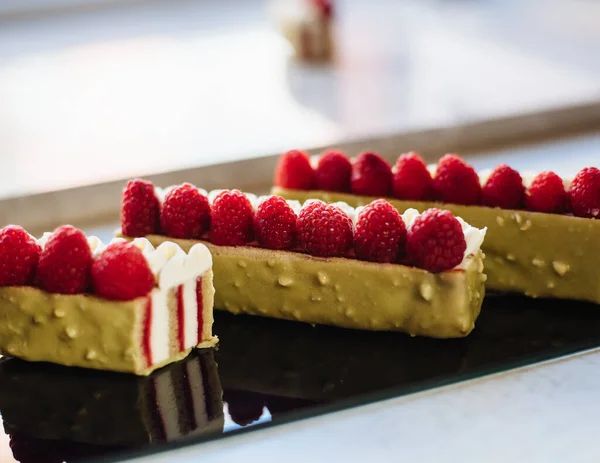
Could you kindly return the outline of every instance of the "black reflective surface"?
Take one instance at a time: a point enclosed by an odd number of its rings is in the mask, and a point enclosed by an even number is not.
[[[0,363],[0,406],[5,432],[11,437],[0,441],[0,456],[11,455],[20,462],[82,461],[94,457],[119,457],[215,438],[227,433],[266,423],[276,424],[300,417],[471,378],[600,345],[600,310],[598,306],[566,301],[529,300],[525,297],[487,297],[476,329],[468,338],[459,340],[437,340],[411,337],[402,334],[353,331],[223,313],[216,313],[215,333],[220,337],[219,350],[200,352],[147,378],[141,378],[7,360]]]

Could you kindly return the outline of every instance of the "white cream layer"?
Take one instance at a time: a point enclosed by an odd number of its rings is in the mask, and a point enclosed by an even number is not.
[[[183,312],[184,318],[184,331],[183,335],[184,343],[184,348],[187,349],[196,346],[198,343],[198,305],[202,303],[202,301],[197,301],[196,290],[196,280],[190,280],[182,285]]]
[[[151,293],[151,313],[150,336],[150,353],[149,364],[157,364],[166,360],[170,357],[169,346],[170,348],[170,334],[171,330],[169,322],[168,299],[169,290],[156,288]]]

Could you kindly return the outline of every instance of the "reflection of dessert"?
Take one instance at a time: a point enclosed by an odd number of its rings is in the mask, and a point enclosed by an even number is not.
[[[448,212],[433,209],[422,214],[410,209],[402,216],[385,201],[377,201],[360,210],[355,210],[343,204],[327,205],[320,201],[307,201],[304,206],[275,197],[258,198],[233,190],[214,191],[209,194],[188,184],[155,191],[149,182],[132,180],[125,190],[122,211],[122,232],[127,238],[143,235],[156,246],[169,239],[186,250],[201,241],[209,248],[214,260],[215,284],[215,307],[235,312],[359,329],[404,331],[410,334],[445,338],[466,336],[473,329],[484,295],[483,256],[479,249],[486,231],[475,229]]]
[[[121,450],[117,447],[107,447],[88,444],[63,442],[63,441],[46,440],[33,437],[19,433],[14,433],[10,435],[10,448],[14,458],[17,462],[24,463],[57,463],[87,461],[91,458],[97,458]]]
[[[338,330],[325,326],[314,329],[307,325],[254,317],[238,317],[228,314],[219,314],[217,324],[222,342],[219,348],[219,372],[225,393],[224,401],[230,401],[229,410],[232,415],[257,417],[260,407],[257,400],[253,400],[255,413],[242,413],[239,406],[241,391],[285,398],[316,402],[329,402],[350,397],[407,385],[460,371],[469,343],[477,343],[477,331],[465,339],[443,340],[422,337],[411,338],[390,333]],[[229,391],[240,391],[234,395]],[[298,407],[307,405],[299,402]],[[272,413],[271,403],[267,406]]]
[[[278,0],[274,6],[274,14],[279,24],[281,32],[291,45],[296,56],[300,59],[308,61],[323,61],[332,59],[334,49],[332,29],[333,7],[331,0]]]
[[[166,242],[156,249],[146,240],[142,239],[129,243],[122,239],[105,246],[95,237],[86,238],[82,232],[70,226],[61,227],[37,241],[20,227],[8,226],[0,230],[0,255],[3,265],[0,269],[0,353],[32,361],[44,361],[66,365],[147,375],[155,369],[185,357],[193,347],[207,347],[215,344],[216,338],[212,336],[212,310],[214,290],[212,284],[212,262],[209,250],[201,244],[188,249],[187,254],[175,244]]]
[[[0,363],[0,410],[6,432],[12,436],[11,446],[16,459],[24,463],[32,453],[31,442],[45,446],[47,453],[60,452],[63,460],[72,455],[92,457],[111,451],[131,449],[203,434],[222,433],[224,423],[221,388],[217,367],[212,350],[204,350],[144,378],[83,370],[76,370],[53,365],[34,365],[14,359],[6,360]]]
[[[457,156],[447,155],[434,167],[427,168],[421,158],[414,153],[400,156],[393,169],[375,153],[364,153],[351,161],[340,151],[325,153],[312,165],[307,155],[297,150],[282,155],[276,172],[274,193],[291,200],[321,199],[327,202],[343,201],[353,206],[365,205],[378,197],[396,198],[388,201],[401,212],[411,207],[422,211],[432,207],[442,207],[461,217],[477,228],[488,227],[488,232],[482,248],[486,255],[487,289],[520,293],[534,297],[548,297],[583,300],[600,303],[600,270],[597,264],[600,253],[600,196],[600,170],[593,168],[582,169],[572,181],[562,179],[552,172],[544,172],[529,178],[504,165],[497,166],[492,172],[478,174]]]
[[[333,402],[366,394],[395,395],[487,374],[572,353],[597,346],[600,318],[596,305],[555,299],[531,299],[513,295],[486,299],[475,331],[465,339],[445,340],[399,336],[393,333],[345,331],[323,326],[314,328],[302,324],[255,317],[239,317],[228,314],[218,314],[216,325],[222,342],[219,349],[219,372],[224,391],[242,390],[259,394],[320,402]],[[273,404],[268,399],[267,406],[275,420]],[[299,409],[310,405],[297,403]]]

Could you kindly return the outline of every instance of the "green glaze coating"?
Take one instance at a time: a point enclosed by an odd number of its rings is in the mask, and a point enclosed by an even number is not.
[[[483,254],[479,253],[471,258],[467,269],[433,274],[419,269],[393,264],[378,264],[343,258],[322,259],[295,252],[266,250],[262,248],[218,246],[203,242],[212,252],[215,290],[215,307],[233,312],[358,329],[400,331],[413,335],[446,338],[464,337],[471,332],[480,311],[484,293]],[[197,240],[182,240],[152,235],[146,237],[156,246],[167,239],[176,243],[186,252]]]
[[[0,292],[0,353],[21,358],[30,361],[42,361],[71,366],[144,374],[148,374],[141,348],[141,341],[146,298],[139,298],[132,301],[108,301],[93,296],[80,294],[74,295],[51,294],[32,287],[1,287]]]
[[[560,215],[475,206],[468,206],[388,199],[391,204],[401,212],[413,207],[421,212],[432,207],[447,209],[473,226],[479,228],[488,227],[482,249],[486,255],[487,290],[521,293],[531,297],[543,297],[580,300],[600,303],[600,220]],[[357,195],[316,191],[286,190],[274,187],[273,193],[302,202],[308,199],[320,199],[327,202],[343,201],[354,207],[365,205],[377,198]]]

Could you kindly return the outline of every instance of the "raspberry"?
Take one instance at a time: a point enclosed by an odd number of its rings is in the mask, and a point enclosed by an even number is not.
[[[352,165],[348,159],[342,151],[331,150],[322,155],[319,160],[315,172],[316,188],[320,190],[329,191],[350,192],[350,180]]]
[[[285,199],[275,196],[271,196],[263,201],[257,209],[254,221],[254,228],[257,241],[264,247],[270,249],[289,249],[295,247],[297,236],[297,216]]]
[[[94,293],[100,297],[112,300],[129,300],[148,295],[155,285],[155,278],[142,251],[132,243],[122,242],[117,242],[109,245],[93,263],[91,271]]]
[[[404,248],[406,237],[406,227],[399,213],[393,206],[383,199],[379,199],[364,207],[359,214],[354,233],[354,247],[357,257],[362,260],[377,262],[396,262],[404,253]]]
[[[472,167],[463,161],[459,156],[448,154],[441,158],[437,165],[436,173],[433,179],[433,184],[437,197],[444,202],[457,204],[470,205],[477,204],[481,193],[481,188],[478,176]]]
[[[298,219],[298,239],[300,247],[311,255],[319,257],[335,257],[345,255],[352,245],[353,241],[352,221],[348,215],[335,205],[326,204],[321,201],[313,201],[301,209]]]
[[[208,229],[210,225],[210,206],[207,197],[201,194],[197,188],[188,183],[185,183],[169,191],[164,200],[160,215],[161,227],[161,231],[168,236],[178,238],[200,238]]]
[[[461,225],[451,212],[433,208],[427,210],[415,219],[407,234],[406,250],[408,261],[417,267],[436,273],[451,269],[458,265],[463,259],[466,248],[466,243]]]
[[[246,196],[238,190],[224,190],[215,197],[212,206],[212,217],[211,240],[213,244],[220,245],[243,245],[253,240],[253,228],[254,214],[252,206],[250,202]]]
[[[49,238],[41,252],[36,276],[37,282],[42,289],[51,293],[70,294],[84,293],[88,290],[90,279],[90,270],[93,258],[87,239],[82,231],[70,225],[65,225],[56,229]]]
[[[352,164],[351,185],[352,193],[361,195],[376,196],[388,196],[391,190],[392,178],[391,169],[385,160],[375,153],[368,152],[358,155]]]
[[[153,184],[151,182],[139,179],[135,179],[128,182],[122,196],[121,217],[121,230],[124,235],[132,237],[139,237],[159,232],[160,214],[160,204],[155,192]]]
[[[486,206],[493,207],[499,207],[505,209],[519,209],[523,206],[525,191],[521,175],[515,170],[504,163],[495,167],[486,182],[481,193],[481,203]]]
[[[403,154],[399,157],[392,171],[393,173],[393,196],[400,199],[409,200],[427,200],[432,198],[432,178],[422,158],[416,153],[412,153]]]
[[[307,153],[297,150],[292,150],[285,153],[281,156],[275,173],[274,184],[279,187],[291,189],[308,190],[313,189],[315,184],[315,175]]]
[[[531,211],[551,213],[559,213],[564,212],[567,208],[568,202],[568,198],[561,178],[553,172],[542,172],[536,176],[527,190],[525,201],[527,209]]]
[[[8,225],[0,230],[0,286],[14,286],[27,285],[33,282],[41,250],[35,239],[28,234],[22,227],[14,225]]]
[[[572,210],[575,216],[581,217],[600,218],[600,171],[598,168],[591,167],[582,169],[575,177],[568,190],[568,194]]]

